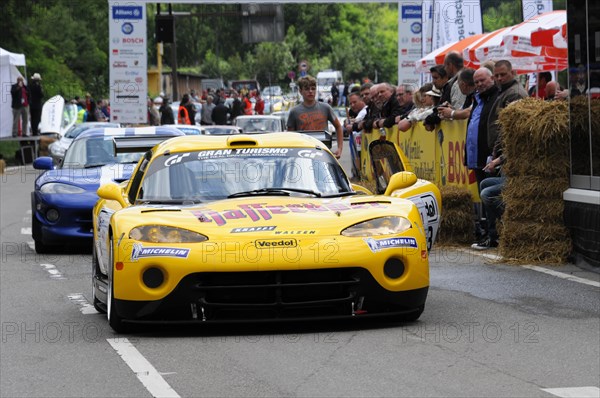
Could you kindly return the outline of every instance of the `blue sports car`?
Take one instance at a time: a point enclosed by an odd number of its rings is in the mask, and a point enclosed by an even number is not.
[[[92,209],[98,198],[96,191],[101,184],[111,181],[118,183],[129,179],[137,162],[142,156],[148,142],[157,143],[168,138],[185,135],[182,131],[169,127],[115,128],[92,128],[76,137],[70,145],[60,166],[55,166],[51,157],[41,157],[35,160],[33,165],[36,170],[47,170],[36,179],[34,189],[31,195],[32,217],[32,232],[36,253],[46,253],[61,246],[82,244],[91,245],[93,235],[92,228]],[[117,150],[117,140],[127,141],[126,149]]]

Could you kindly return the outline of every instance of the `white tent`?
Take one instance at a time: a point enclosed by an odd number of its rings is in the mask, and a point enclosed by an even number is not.
[[[20,54],[12,53],[0,48],[0,82],[1,86],[0,109],[0,137],[10,137],[12,134],[12,123],[13,119],[12,114],[10,89],[13,84],[16,83],[17,77],[22,76],[16,66],[25,66],[25,54]]]

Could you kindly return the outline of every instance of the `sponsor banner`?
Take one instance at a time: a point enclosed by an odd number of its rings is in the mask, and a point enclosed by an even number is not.
[[[434,0],[432,20],[433,27],[432,42],[432,51],[447,44],[458,41],[473,35],[483,33],[482,24],[482,13],[480,0]]]
[[[456,121],[442,121],[438,128],[435,132],[426,131],[422,123],[416,124],[406,132],[398,131],[397,126],[387,130],[386,138],[402,150],[408,159],[411,167],[408,171],[413,171],[420,178],[428,180],[440,187],[447,185],[455,185],[464,187],[470,192],[475,203],[480,201],[474,172],[468,169],[464,164],[465,143],[467,120],[458,120]],[[374,180],[374,176],[369,151],[363,150],[361,154],[361,173],[369,180]],[[379,139],[379,132],[375,130],[369,133],[364,133],[362,138],[363,148],[368,148],[369,142]],[[431,213],[431,209],[426,209],[427,214]]]
[[[415,91],[421,84],[421,75],[415,72],[415,62],[421,58],[422,44],[422,31],[423,27],[422,20],[422,0],[399,2],[398,39],[398,84],[404,84],[412,86]]]
[[[144,3],[132,1],[126,3],[109,0],[109,78],[111,113],[111,121],[127,124],[147,124],[147,47],[146,8]]]

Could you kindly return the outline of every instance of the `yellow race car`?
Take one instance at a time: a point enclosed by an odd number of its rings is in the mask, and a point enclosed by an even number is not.
[[[382,195],[373,195],[366,188],[352,184],[327,146],[311,136],[299,133],[286,132],[254,135],[208,136],[187,136],[170,139],[152,148],[139,162],[129,181],[118,184],[109,182],[98,189],[99,200],[94,208],[93,296],[96,309],[107,312],[109,325],[118,332],[125,332],[132,323],[161,322],[201,322],[311,319],[389,315],[401,320],[416,320],[423,312],[429,285],[427,230],[431,227],[424,211],[438,215],[441,203],[439,190],[431,183],[417,179],[413,172],[401,171],[391,176]]]

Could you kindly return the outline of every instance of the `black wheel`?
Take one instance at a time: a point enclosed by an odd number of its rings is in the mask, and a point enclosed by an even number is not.
[[[127,333],[129,329],[126,324],[123,323],[123,319],[118,314],[116,310],[115,303],[113,283],[113,279],[114,271],[113,273],[114,261],[114,248],[112,235],[109,240],[109,258],[108,265],[110,268],[109,273],[107,295],[107,311],[106,311],[109,324],[114,331],[118,333]]]
[[[52,252],[51,247],[42,243],[40,240],[34,239],[35,251],[39,254],[47,254]]]
[[[98,274],[99,270],[98,260],[96,251],[95,244],[93,244],[92,253],[92,285],[93,305],[96,310],[101,313],[106,313],[106,309],[101,301],[97,299],[96,292],[96,286],[95,279]]]

